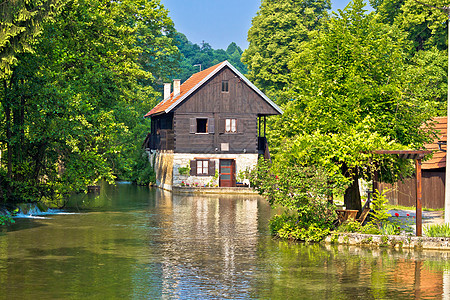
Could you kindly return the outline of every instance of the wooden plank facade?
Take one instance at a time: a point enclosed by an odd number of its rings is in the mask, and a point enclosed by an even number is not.
[[[152,150],[172,150],[177,153],[258,153],[258,117],[279,114],[277,111],[230,69],[226,67],[221,70],[199,88],[170,113],[152,116],[151,138],[148,147]],[[208,132],[198,133],[191,129],[197,125],[191,123],[198,118],[207,119]],[[226,119],[235,120],[236,131],[232,132],[225,132]],[[228,84],[228,92],[222,92],[222,84],[225,80]],[[170,137],[171,141],[163,141],[163,136]],[[222,145],[227,143],[228,147]]]
[[[423,207],[435,209],[444,208],[445,200],[445,183],[446,145],[438,145],[447,141],[447,117],[437,117],[432,120],[433,128],[439,132],[432,143],[424,145],[426,149],[433,151],[433,155],[431,159],[422,162],[422,199]],[[390,190],[387,194],[390,204],[409,206],[415,206],[416,190],[414,176],[392,184],[382,183],[378,183],[378,190]]]
[[[438,209],[444,207],[445,195],[445,168],[440,168],[438,169],[422,170],[422,203],[424,208]],[[414,207],[416,203],[416,194],[415,177],[412,177],[392,184],[384,183],[378,183],[378,188],[381,190],[390,190],[386,194],[390,204],[397,205],[410,206]]]

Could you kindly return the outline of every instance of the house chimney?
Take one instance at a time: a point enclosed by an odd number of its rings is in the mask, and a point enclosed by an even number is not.
[[[176,96],[180,94],[180,86],[181,80],[179,79],[174,79],[174,96]]]
[[[164,98],[163,98],[164,100],[169,98],[170,97],[171,89],[171,83],[164,83]]]

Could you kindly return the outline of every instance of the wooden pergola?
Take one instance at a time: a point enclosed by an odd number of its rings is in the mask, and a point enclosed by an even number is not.
[[[400,158],[405,159],[415,159],[416,177],[416,236],[422,236],[422,171],[421,167],[422,163],[422,159],[427,155],[432,153],[432,151],[426,150],[378,150],[370,152],[374,154],[379,154],[396,155]]]

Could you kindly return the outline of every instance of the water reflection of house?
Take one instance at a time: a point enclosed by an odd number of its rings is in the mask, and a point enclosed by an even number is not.
[[[250,197],[221,195],[216,197],[186,196],[176,194],[162,195],[172,200],[170,220],[170,226],[164,227],[164,232],[161,236],[161,265],[163,294],[169,295],[188,294],[193,298],[210,298],[213,291],[217,291],[217,298],[229,294],[235,294],[237,290],[245,291],[249,289],[247,280],[242,280],[243,274],[249,273],[257,261],[258,239],[258,206],[261,202],[259,197],[255,196]],[[161,201],[156,199],[163,204],[166,200]],[[208,287],[214,287],[211,291]],[[188,279],[189,284],[185,284]]]
[[[446,152],[440,150],[439,142],[447,142],[447,117],[437,117],[432,120],[436,122],[435,127],[439,132],[437,136],[431,144],[426,144],[425,149],[434,151],[432,159],[422,161],[422,206],[428,208],[443,208],[445,200],[444,198],[445,178]],[[391,204],[397,205],[412,206],[416,206],[416,199],[415,176],[408,178],[393,184],[389,184],[383,183],[379,184],[381,189],[389,189],[387,196]],[[444,145],[440,147],[445,150],[447,146]]]
[[[155,164],[157,186],[165,189],[172,190],[172,186],[179,186],[188,183],[202,186],[210,184],[226,187],[232,187],[236,185],[236,176],[239,172],[255,165],[259,155],[268,156],[268,147],[266,137],[266,116],[282,114],[282,110],[258,89],[228,62],[225,61],[193,75],[185,82],[180,85],[180,80],[174,80],[172,94],[170,82],[164,86],[164,99],[145,115],[151,119],[151,131],[146,140],[146,147],[151,153],[151,162]]]

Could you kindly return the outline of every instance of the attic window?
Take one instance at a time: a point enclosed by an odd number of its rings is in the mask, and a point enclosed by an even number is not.
[[[222,83],[222,92],[229,92],[228,81],[229,80],[223,80]]]

